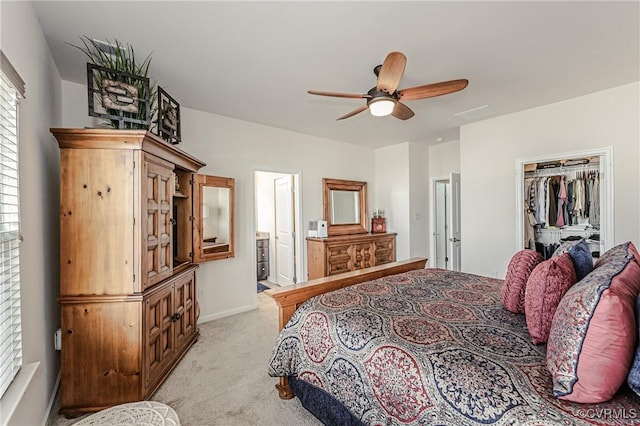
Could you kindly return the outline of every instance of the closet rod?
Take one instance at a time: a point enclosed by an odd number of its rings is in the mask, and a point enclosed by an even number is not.
[[[579,164],[577,165],[572,165],[555,167],[543,169],[538,169],[531,171],[525,171],[525,177],[544,176],[560,175],[570,171],[600,171],[600,164]]]

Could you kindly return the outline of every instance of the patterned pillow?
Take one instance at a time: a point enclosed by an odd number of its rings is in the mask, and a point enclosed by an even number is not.
[[[634,392],[640,396],[640,295],[636,300],[636,314],[637,320],[638,344],[638,348],[637,348],[634,361],[628,375],[627,382],[629,386]]]
[[[551,257],[556,257],[567,252],[571,248],[584,239],[579,239],[581,240],[574,240],[564,241],[560,243],[560,244],[553,253]]]
[[[529,249],[525,249],[518,252],[511,258],[501,292],[501,299],[505,308],[514,313],[524,313],[525,289],[528,278],[533,270],[543,259],[542,255],[535,251]]]
[[[628,242],[610,249],[600,261],[598,267],[582,280],[570,288],[562,299],[553,318],[547,346],[547,367],[553,378],[553,393],[557,398],[583,403],[594,403],[606,401],[612,398],[627,377],[635,349],[636,335],[636,321],[634,311],[635,300],[640,292],[640,256],[632,243]]]
[[[577,282],[573,263],[569,254],[565,253],[547,260],[537,265],[527,281],[525,293],[525,309],[527,326],[533,343],[538,344],[547,342],[553,317],[560,301],[569,288]]]
[[[589,246],[583,238],[579,243],[571,247],[567,252],[570,256],[573,263],[578,281],[582,280],[587,275],[593,270],[593,260]]]

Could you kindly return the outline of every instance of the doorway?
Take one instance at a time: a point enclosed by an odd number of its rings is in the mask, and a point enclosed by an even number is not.
[[[257,279],[267,287],[289,285],[297,282],[301,275],[300,248],[300,219],[301,215],[299,194],[300,182],[299,174],[295,174],[263,171],[255,171],[255,212]]]
[[[431,258],[434,259],[433,266],[437,268],[460,271],[461,265],[460,259],[461,247],[460,206],[460,174],[452,173],[447,177],[432,179],[432,192],[431,215],[432,219]]]

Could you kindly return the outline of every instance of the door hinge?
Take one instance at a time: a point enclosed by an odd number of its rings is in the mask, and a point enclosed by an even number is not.
[[[133,282],[136,282],[136,276],[137,275],[133,274]]]
[[[295,275],[293,278],[293,283],[296,284],[297,282],[297,278]]]
[[[188,255],[190,259],[193,259],[193,253],[191,252],[190,251]]]
[[[136,221],[135,216],[133,219],[133,224],[135,227]]]
[[[193,217],[191,216],[189,216],[188,220],[191,221],[193,221]]]
[[[444,262],[446,262],[450,261],[449,260],[448,256],[447,258],[446,256],[444,260],[446,261]]]
[[[296,234],[294,230],[292,233],[292,238],[296,239],[294,238],[296,238]]]

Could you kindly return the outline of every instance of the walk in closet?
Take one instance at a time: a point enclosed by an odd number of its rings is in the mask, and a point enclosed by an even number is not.
[[[522,220],[522,247],[538,251],[545,259],[551,257],[557,248],[565,241],[578,240],[584,237],[595,259],[605,250],[605,242],[612,237],[606,233],[610,232],[610,214],[606,208],[610,193],[607,186],[611,170],[605,165],[610,161],[607,155],[587,155],[566,157],[558,159],[521,162],[522,171],[519,198]]]

